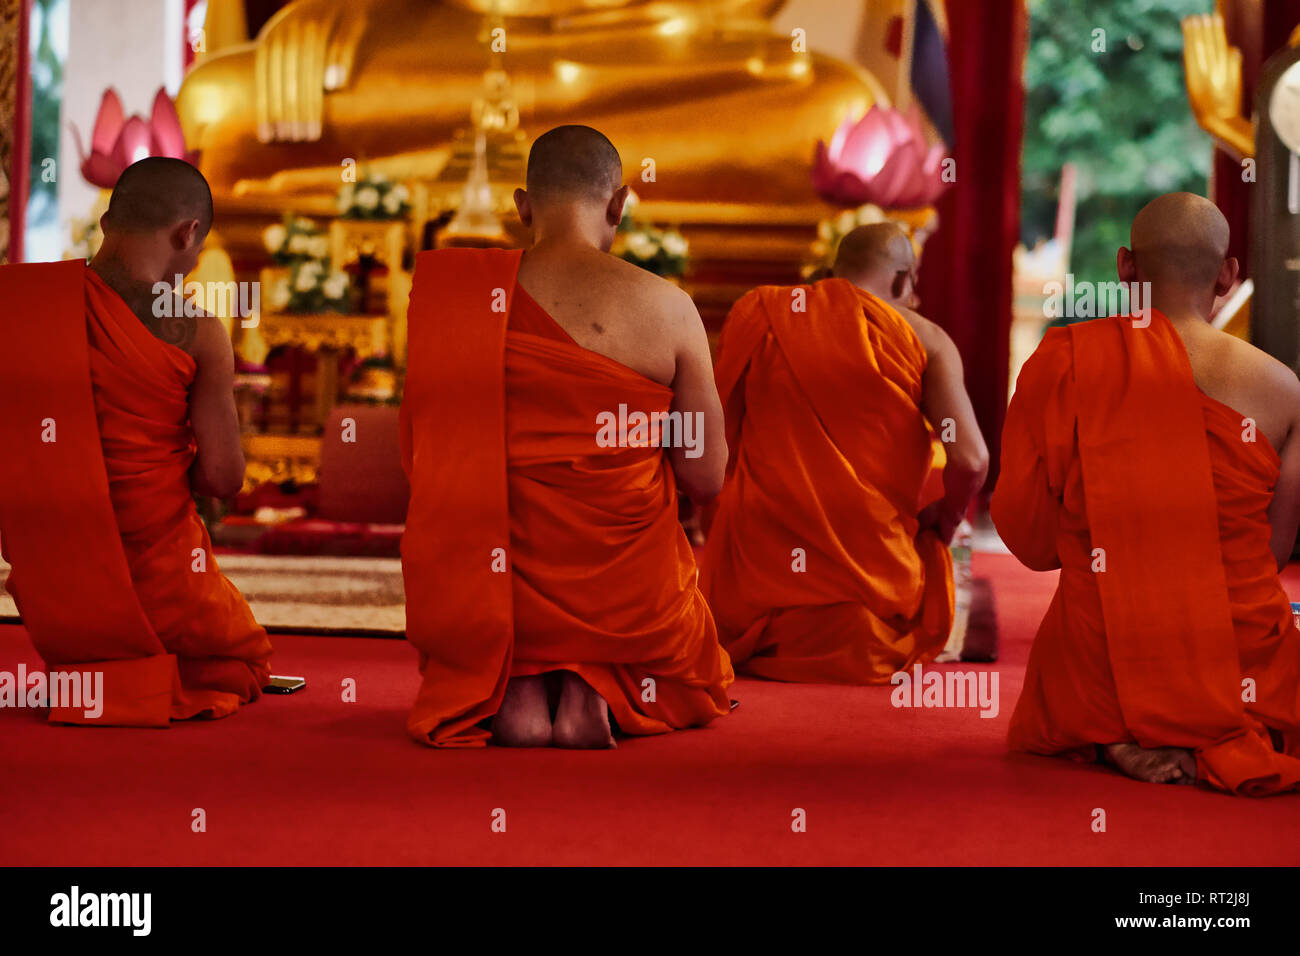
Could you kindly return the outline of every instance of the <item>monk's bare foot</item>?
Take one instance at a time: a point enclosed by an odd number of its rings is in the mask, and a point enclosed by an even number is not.
[[[575,674],[563,672],[563,685],[554,723],[554,744],[558,747],[574,749],[608,749],[616,746],[611,730],[607,703],[592,687]]]
[[[553,732],[545,685],[542,676],[514,677],[508,681],[504,698],[492,724],[492,742],[498,745],[513,747],[542,747],[552,745]]]
[[[1119,743],[1104,747],[1106,759],[1127,776],[1146,782],[1160,783],[1195,784],[1197,769],[1195,756],[1189,750],[1170,747],[1146,749],[1135,744]]]

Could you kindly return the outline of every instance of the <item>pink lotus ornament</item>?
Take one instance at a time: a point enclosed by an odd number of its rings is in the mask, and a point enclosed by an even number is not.
[[[894,109],[874,105],[855,123],[850,112],[839,126],[828,148],[821,140],[817,142],[812,179],[814,187],[822,198],[837,205],[854,206],[870,203],[884,209],[911,209],[932,205],[949,184],[940,178],[946,151],[941,143],[928,148],[916,109],[905,115]]]
[[[156,93],[149,121],[138,115],[126,117],[119,97],[114,89],[108,88],[104,93],[95,122],[89,156],[84,150],[79,133],[74,126],[72,130],[81,162],[81,173],[87,182],[100,188],[111,189],[123,171],[134,162],[150,156],[163,156],[182,159],[194,165],[198,151],[186,151],[180,121],[173,102],[162,87]]]

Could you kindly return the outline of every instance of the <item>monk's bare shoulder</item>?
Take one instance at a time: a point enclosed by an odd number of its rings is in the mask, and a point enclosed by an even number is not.
[[[928,359],[933,360],[936,356],[948,358],[956,355],[956,347],[951,338],[939,325],[911,309],[901,305],[891,306],[900,314],[916,334],[926,352]]]
[[[204,312],[193,317],[194,329],[190,347],[185,349],[200,367],[214,366],[220,369],[228,367],[233,370],[233,346],[228,332],[222,320],[213,315]]]
[[[689,294],[678,285],[618,257],[605,254],[605,268],[610,279],[641,315],[642,321],[648,321],[664,332],[678,333],[691,332],[700,321],[695,305]]]
[[[1292,369],[1277,359],[1248,342],[1223,332],[1219,332],[1223,342],[1225,354],[1236,385],[1294,414],[1300,413],[1300,380]]]

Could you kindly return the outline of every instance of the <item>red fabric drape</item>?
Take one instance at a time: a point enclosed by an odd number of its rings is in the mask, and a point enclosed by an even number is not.
[[[1023,0],[948,0],[950,74],[954,117],[956,182],[939,201],[940,228],[926,243],[920,278],[921,311],[948,331],[963,355],[967,387],[993,459],[987,487],[996,480],[1001,431],[1007,403],[1012,305],[1012,254],[1019,237],[1021,160],[1024,118],[1023,70],[1027,39],[1027,11]]]

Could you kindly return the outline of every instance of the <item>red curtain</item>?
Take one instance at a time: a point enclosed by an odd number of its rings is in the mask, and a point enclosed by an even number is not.
[[[987,489],[996,480],[1002,425],[1007,404],[1012,310],[1012,255],[1019,238],[1021,157],[1024,122],[1024,64],[1029,20],[1024,0],[947,0],[950,71],[954,120],[955,183],[938,202],[939,230],[926,243],[920,277],[921,311],[948,331],[962,354],[968,390],[993,459]]]

